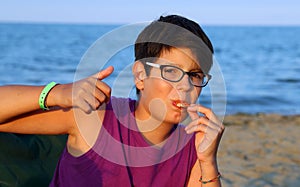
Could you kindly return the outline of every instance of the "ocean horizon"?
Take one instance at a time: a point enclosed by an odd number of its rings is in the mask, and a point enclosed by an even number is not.
[[[225,114],[246,113],[277,113],[287,115],[300,114],[300,35],[300,26],[218,26],[204,25],[203,28],[214,45],[217,70],[212,72],[212,76],[222,78],[219,82],[224,83],[225,90],[221,90],[218,86],[210,85],[204,88],[199,100],[200,103],[210,107],[214,107],[213,102],[219,102],[225,105]],[[68,83],[74,81],[81,65],[87,65],[89,59],[82,58],[95,42],[104,38],[123,26],[116,24],[100,24],[24,23],[0,23],[0,85],[15,84],[43,85],[51,81],[62,83]],[[115,66],[114,78],[106,80],[113,88],[113,96],[134,97],[133,79],[130,70],[130,65],[134,62],[133,45],[125,46],[114,54],[107,54],[110,49],[117,45],[116,41],[123,42],[126,37],[135,38],[127,33],[122,33],[111,40],[105,41],[107,48],[96,54],[105,57],[110,57],[105,65],[111,65]],[[105,66],[99,64],[92,69],[96,72]],[[218,96],[219,92],[223,94],[222,98]],[[99,62],[95,58],[93,63]]]

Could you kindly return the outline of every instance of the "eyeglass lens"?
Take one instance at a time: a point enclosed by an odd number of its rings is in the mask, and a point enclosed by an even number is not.
[[[176,67],[170,66],[164,66],[162,69],[162,77],[167,80],[174,82],[177,82],[181,80],[186,72],[185,72],[181,69]],[[207,78],[204,73],[198,72],[187,72],[187,73],[192,84],[196,86],[202,86],[206,84],[208,79]]]

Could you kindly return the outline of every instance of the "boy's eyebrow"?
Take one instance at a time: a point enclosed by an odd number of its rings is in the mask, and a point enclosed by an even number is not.
[[[203,72],[201,68],[197,69],[193,69],[189,71],[192,72],[203,73]]]
[[[178,67],[182,69],[184,68],[182,64],[179,64],[168,61],[163,61],[162,60],[161,65],[170,65]],[[203,73],[203,70],[199,67],[198,67],[198,63],[196,63],[197,65],[194,65],[191,70],[188,71],[191,72],[199,72]]]
[[[202,69],[199,67],[195,68],[192,69],[188,71],[190,72],[199,72],[203,73]],[[183,66],[180,64],[176,64],[167,62],[164,64],[169,65],[173,65],[178,67],[182,69],[183,69]]]
[[[180,68],[182,68],[184,67],[180,64],[172,63],[168,62],[164,63],[167,65],[171,65],[176,66]]]
[[[173,63],[165,61],[164,61],[160,64],[163,65],[168,65],[175,66],[181,68],[182,68],[184,67],[180,64]]]

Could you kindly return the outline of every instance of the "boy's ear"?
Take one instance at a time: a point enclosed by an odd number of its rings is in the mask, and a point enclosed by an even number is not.
[[[137,88],[137,89],[142,90],[143,90],[144,86],[144,80],[147,76],[146,77],[146,72],[144,66],[141,61],[136,61],[133,66],[132,70],[134,77],[135,84]]]

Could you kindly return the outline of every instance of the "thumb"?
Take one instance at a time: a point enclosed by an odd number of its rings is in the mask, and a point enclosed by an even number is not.
[[[102,70],[99,72],[93,75],[93,77],[97,78],[97,79],[101,80],[107,77],[112,74],[112,73],[114,70],[113,66],[110,66],[106,68],[107,69]]]

